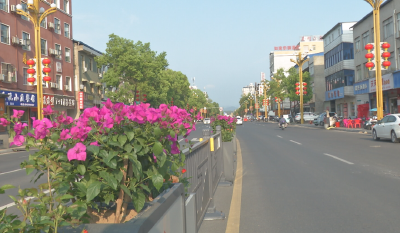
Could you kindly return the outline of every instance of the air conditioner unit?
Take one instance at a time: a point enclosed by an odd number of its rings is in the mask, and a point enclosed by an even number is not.
[[[82,83],[80,86],[80,90],[83,90],[84,89],[84,85]]]
[[[4,81],[5,79],[4,74],[0,74],[0,81]]]
[[[57,88],[57,85],[56,84],[58,83],[50,82],[50,87],[53,88]]]
[[[16,11],[16,5],[11,5],[10,7],[10,11],[15,13]]]
[[[12,43],[15,44],[19,45],[20,42],[18,37],[16,36],[14,37],[12,37]]]
[[[65,90],[69,90],[69,85],[65,85]]]
[[[49,48],[49,55],[56,55],[56,50]]]
[[[24,40],[26,41],[26,45],[29,46],[31,45],[31,40],[29,39]]]
[[[59,50],[56,50],[56,55],[61,56],[62,54],[63,53]]]
[[[54,23],[52,22],[48,22],[48,28],[51,29],[49,28],[54,29]]]
[[[22,39],[20,39],[19,42],[20,45],[25,46],[26,44],[26,40]]]

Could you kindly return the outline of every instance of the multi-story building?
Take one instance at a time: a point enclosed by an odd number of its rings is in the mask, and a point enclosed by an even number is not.
[[[254,87],[253,83],[251,83],[247,86],[242,88],[242,97],[243,95],[245,96],[251,93],[255,93],[255,85]]]
[[[27,11],[27,4],[17,0],[0,0],[0,61],[1,65],[0,84],[0,92],[10,95],[6,100],[6,112],[11,114],[13,109],[24,110],[25,112],[21,120],[31,126],[31,117],[37,117],[37,98],[44,98],[44,106],[51,105],[55,110],[64,111],[71,116],[76,115],[76,100],[74,95],[75,87],[72,54],[73,45],[72,38],[72,15],[71,0],[55,0],[58,10],[44,19],[41,23],[41,36],[40,40],[41,46],[41,57],[51,59],[51,71],[49,75],[52,79],[49,84],[43,84],[44,97],[37,97],[37,87],[28,85],[27,78],[28,78],[26,60],[35,57],[35,37],[33,24],[27,18],[16,13],[16,5],[21,3],[23,10]],[[39,6],[45,9],[50,8],[50,1],[41,1]]]
[[[338,23],[323,36],[324,42],[324,64],[325,68],[324,72],[325,80],[325,99],[324,108],[346,118],[356,116],[356,104],[353,87],[355,75],[353,40],[353,32],[350,28],[357,22],[346,22],[344,23]]]
[[[381,5],[380,12],[380,21],[381,35],[380,33],[381,42],[388,42],[391,46],[388,50],[391,54],[389,59],[391,66],[386,70],[382,70],[383,103],[384,113],[396,113],[400,112],[400,107],[398,103],[400,99],[400,87],[399,54],[400,47],[398,38],[400,38],[400,13],[396,10],[400,8],[400,1],[387,0]],[[374,70],[370,71],[365,66],[367,60],[364,55],[368,52],[364,48],[366,44],[374,42],[374,27],[372,11],[364,17],[353,26],[353,36],[355,43],[355,51],[356,83],[354,86],[354,91],[356,95],[358,113],[358,117],[369,116],[369,109],[376,108],[376,76]]]
[[[78,101],[78,106],[77,104],[78,112],[76,117],[79,117],[79,112],[84,109],[96,106],[99,107],[104,98],[105,98],[104,93],[105,86],[101,83],[101,79],[105,71],[105,67],[99,66],[95,60],[95,56],[100,56],[103,54],[101,52],[80,41],[74,40],[74,62],[75,76],[77,81],[76,86],[80,88],[76,90],[76,97]]]

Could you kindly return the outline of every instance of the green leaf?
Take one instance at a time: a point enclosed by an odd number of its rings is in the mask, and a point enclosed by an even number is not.
[[[99,173],[102,178],[105,179],[108,185],[115,190],[117,189],[117,187],[118,183],[116,179],[107,172],[106,171],[102,171]]]
[[[18,202],[16,198],[14,196],[10,195],[8,195],[14,202]]]
[[[162,167],[166,161],[167,159],[167,157],[165,153],[162,153],[161,157],[160,155],[159,158],[159,166]]]
[[[81,164],[79,165],[78,165],[77,169],[80,174],[83,175],[85,174],[86,170],[85,166]]]
[[[2,185],[4,186],[0,187],[1,190],[5,190],[15,188],[15,186],[9,184],[5,184],[7,185]]]
[[[100,150],[100,147],[99,146],[89,145],[88,147],[87,145],[87,150],[91,152],[95,155],[98,155]]]
[[[105,162],[107,165],[108,166],[111,168],[116,169],[117,165],[117,163],[116,159],[112,159],[112,160],[108,162],[109,161],[105,161]]]
[[[124,150],[128,153],[130,153],[132,150],[133,149],[131,145],[130,144],[126,144],[124,147]]]
[[[153,147],[153,152],[156,156],[160,155],[163,151],[163,147],[161,143],[159,142],[155,142],[154,146]]]
[[[126,194],[132,198],[133,198],[131,192],[125,185],[121,185],[121,187],[125,193]]]
[[[136,134],[132,131],[125,131],[125,133],[127,136],[130,142],[134,137],[135,135]]]
[[[66,194],[62,196],[61,197],[60,199],[62,200],[67,199],[71,199],[75,197],[69,194]]]
[[[102,149],[99,153],[99,156],[103,158],[103,159],[107,159],[108,157],[109,156],[107,151],[103,150]]]
[[[134,147],[135,152],[137,153],[141,151],[143,147],[141,147],[143,146],[139,144],[135,144]]]
[[[136,211],[139,212],[143,209],[145,202],[145,196],[143,192],[141,191],[136,192],[138,193],[133,193],[132,197],[135,208]]]
[[[87,202],[89,202],[95,198],[100,192],[101,187],[102,183],[98,181],[94,181],[96,182],[91,183],[87,189],[87,193],[86,196]]]
[[[54,142],[58,141],[59,137],[60,139],[60,134],[56,132],[51,135],[51,140]]]
[[[118,143],[119,142],[121,146],[124,146],[127,140],[127,136],[123,135],[119,135],[118,139]]]
[[[170,130],[170,136],[173,138],[175,138],[175,131],[174,130]]]
[[[57,189],[57,192],[61,195],[63,195],[67,193],[70,189],[70,184],[68,182],[65,182],[61,183]]]
[[[108,144],[112,146],[121,147],[120,143],[116,142],[110,140],[109,142],[108,140]]]
[[[123,177],[123,175],[122,171],[118,170],[116,170],[112,172],[113,176],[115,177],[118,182],[122,182],[121,181]]]
[[[154,134],[158,139],[160,137],[162,133],[160,127],[156,126],[155,128],[154,126]]]
[[[155,188],[159,191],[163,184],[163,176],[160,174],[154,174],[152,177],[152,181]]]
[[[87,190],[86,185],[84,183],[78,182],[74,182],[75,186],[79,189],[78,190],[86,194]]]
[[[148,186],[144,185],[145,184],[140,184],[140,187],[144,188],[142,189],[148,192],[149,193],[151,193],[151,191]]]
[[[30,175],[35,169],[33,165],[27,165],[25,166],[26,172],[27,173],[25,174]]]

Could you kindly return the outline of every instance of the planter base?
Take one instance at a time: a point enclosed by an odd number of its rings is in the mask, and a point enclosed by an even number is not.
[[[107,224],[114,224],[115,218],[115,209],[111,209],[103,210],[98,211],[95,209],[88,208],[87,212],[90,217],[90,223]],[[137,216],[137,212],[133,209],[132,208],[128,208],[127,213],[127,215],[122,217],[122,219],[121,223],[128,221],[136,217]]]

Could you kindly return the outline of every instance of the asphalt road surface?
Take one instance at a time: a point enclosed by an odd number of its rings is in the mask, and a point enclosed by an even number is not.
[[[240,228],[240,232],[303,233],[319,232],[330,233],[337,233],[400,232],[400,144],[395,144],[388,141],[373,141],[370,135],[354,133],[290,126],[283,131],[279,129],[276,123],[267,123],[245,122],[243,126],[238,126],[237,135],[240,142],[243,158],[243,183]]]

